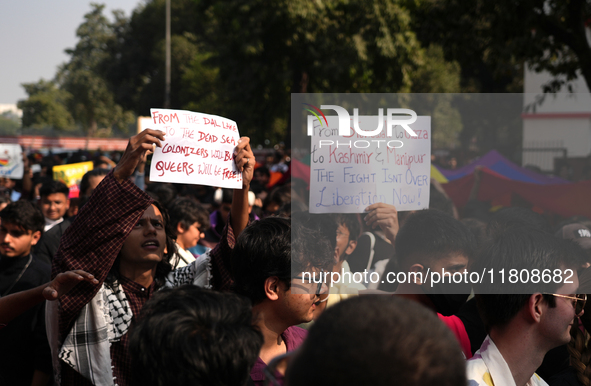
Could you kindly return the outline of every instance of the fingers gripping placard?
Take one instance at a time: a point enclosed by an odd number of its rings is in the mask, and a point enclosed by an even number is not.
[[[200,184],[228,188],[242,188],[242,173],[238,171],[234,162],[234,150],[240,138],[236,123],[231,120],[217,116],[181,110],[159,109],[152,108],[151,111],[152,125],[148,128],[162,130],[165,134],[165,140],[160,148],[156,148],[151,164],[150,175],[150,180],[162,182]]]

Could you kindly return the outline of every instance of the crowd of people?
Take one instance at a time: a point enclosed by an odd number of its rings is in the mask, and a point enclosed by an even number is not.
[[[0,385],[329,385],[591,385],[590,311],[585,293],[591,293],[591,220],[579,216],[555,225],[527,208],[505,208],[492,213],[473,202],[460,214],[438,183],[431,183],[430,210],[400,213],[391,204],[375,203],[359,214],[310,215],[306,205],[306,184],[289,177],[289,167],[280,157],[267,163],[257,163],[247,137],[242,137],[235,149],[233,162],[242,174],[242,188],[233,190],[150,182],[144,171],[149,152],[165,140],[161,131],[147,129],[130,139],[127,149],[116,162],[104,161],[83,176],[75,204],[66,185],[50,178],[22,181],[23,192],[5,197],[0,219]],[[490,280],[436,282],[429,271],[454,273],[490,273]],[[551,280],[509,280],[510,271],[550,272]]]

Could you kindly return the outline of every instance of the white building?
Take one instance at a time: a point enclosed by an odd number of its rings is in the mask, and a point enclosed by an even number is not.
[[[525,69],[524,88],[523,139],[523,153],[522,164],[539,166],[543,171],[550,172],[554,170],[554,157],[588,157],[591,153],[591,95],[584,79],[580,77],[572,83],[573,94],[564,88],[558,94],[546,94],[542,103],[535,103],[543,95],[542,86],[553,78],[549,73],[537,73]]]

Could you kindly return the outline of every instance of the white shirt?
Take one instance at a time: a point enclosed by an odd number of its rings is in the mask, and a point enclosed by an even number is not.
[[[61,217],[57,220],[52,220],[45,217],[45,223],[44,232],[46,232],[56,225],[64,221],[63,217]]]
[[[510,369],[508,365],[497,347],[489,336],[487,336],[480,348],[471,359],[467,360],[467,377],[469,386],[516,386]],[[526,385],[529,386],[549,386],[544,380],[534,373]]]

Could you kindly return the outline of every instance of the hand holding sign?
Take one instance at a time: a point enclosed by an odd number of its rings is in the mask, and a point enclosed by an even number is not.
[[[123,181],[131,176],[145,153],[152,150],[154,146],[161,147],[162,145],[161,141],[164,141],[164,133],[158,130],[147,129],[130,138],[127,148],[114,170],[114,177],[119,181]]]
[[[363,218],[367,226],[371,226],[373,230],[378,226],[382,229],[387,239],[393,244],[399,229],[397,211],[395,206],[383,203],[377,203],[367,207],[365,211],[369,213]]]
[[[152,127],[165,131],[166,138],[161,147],[155,150],[150,169],[150,180],[158,182],[187,183],[239,189],[243,186],[241,169],[234,162],[235,150],[240,138],[237,126],[235,122],[223,117],[188,111],[151,108]]]
[[[236,148],[234,152],[235,158],[235,163],[238,170],[242,171],[243,185],[242,183],[243,188],[248,188],[253,177],[254,167],[255,163],[256,163],[254,155],[250,146],[250,141],[249,137],[241,137]]]

